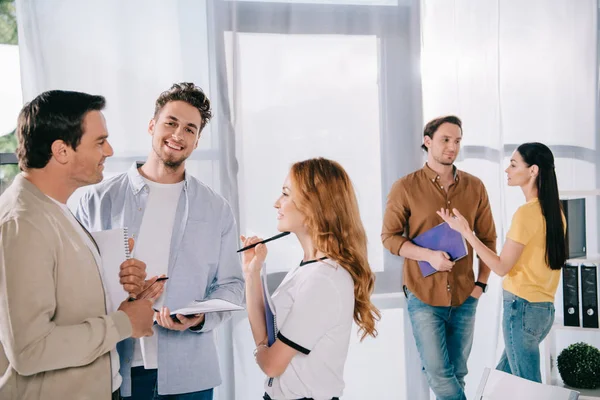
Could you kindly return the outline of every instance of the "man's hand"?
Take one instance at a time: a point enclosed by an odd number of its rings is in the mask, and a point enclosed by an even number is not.
[[[177,314],[177,318],[178,318],[180,322],[176,322],[171,318],[169,309],[163,306],[159,311],[155,312],[155,318],[158,324],[164,328],[179,331],[183,331],[196,326],[200,324],[204,321],[204,314],[198,314],[192,318],[188,318],[181,314]]]
[[[119,276],[121,285],[123,285],[124,290],[130,294],[130,297],[135,298],[145,289],[146,267],[145,263],[133,258],[124,261],[121,265]],[[134,243],[134,239],[130,238],[128,240],[130,252],[133,251]]]
[[[142,292],[137,295],[137,299],[145,299],[149,300],[153,303],[161,296],[164,291],[164,286],[167,281],[156,282],[159,277],[155,276],[146,281]],[[161,275],[161,277],[165,277],[165,275]]]
[[[440,271],[446,271],[450,272],[455,263],[452,261],[450,261],[450,256],[446,252],[440,251],[432,251],[429,257],[426,261],[430,263],[435,270]]]
[[[471,294],[471,296],[477,299],[479,299],[482,294],[483,294],[483,290],[480,286],[476,285],[475,285]]]
[[[153,335],[152,324],[153,326],[153,314],[152,303],[148,300],[143,300],[129,301],[125,300],[119,307],[119,310],[124,311],[128,316],[132,326],[132,338],[138,338]]]

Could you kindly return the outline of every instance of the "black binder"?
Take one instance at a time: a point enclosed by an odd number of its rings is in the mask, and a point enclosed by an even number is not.
[[[564,321],[564,326],[580,326],[579,309],[579,269],[578,265],[567,264],[562,268],[563,288],[563,299]]]
[[[597,266],[593,264],[583,264],[581,267],[581,289],[582,317],[583,327],[592,328],[599,328],[598,309],[598,279]]]

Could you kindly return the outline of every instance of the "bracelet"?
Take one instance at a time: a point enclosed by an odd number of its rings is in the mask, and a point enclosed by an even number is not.
[[[257,355],[260,348],[265,347],[263,348],[267,348],[269,347],[265,344],[260,344],[254,349],[253,353],[255,361],[256,363],[257,359]]]

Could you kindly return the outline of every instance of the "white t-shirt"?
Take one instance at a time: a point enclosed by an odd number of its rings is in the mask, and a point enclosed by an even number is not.
[[[115,310],[113,307],[108,290],[106,290],[105,278],[102,268],[101,258],[97,248],[83,228],[71,212],[66,204],[61,203],[49,196],[46,196],[59,205],[63,212],[72,224],[94,256],[96,263],[98,267],[104,289],[106,306],[107,312],[111,312]],[[120,364],[116,347],[110,351],[110,357],[112,376],[112,392],[116,391],[121,386],[122,378],[119,372]]]
[[[168,275],[168,268],[171,240],[177,206],[184,185],[184,181],[173,184],[161,184],[143,178],[149,189],[149,193],[140,228],[139,234],[134,246],[134,256],[146,264],[147,277],[159,276],[163,274]],[[155,331],[159,328],[154,326],[155,334],[149,337],[144,337],[135,341],[132,365],[134,367],[143,365],[146,369],[158,369],[157,353],[158,349],[158,335]],[[159,309],[163,305],[165,293],[154,302],[154,308]]]
[[[296,267],[288,273],[272,297],[276,312],[277,323],[279,330],[278,339],[300,352],[293,358],[283,374],[273,379],[270,387],[268,377],[265,384],[265,391],[274,399],[296,399],[305,397],[321,400],[342,396],[344,387],[343,374],[349,346],[349,341],[352,328],[355,297],[353,280],[349,272],[331,260],[327,259]]]

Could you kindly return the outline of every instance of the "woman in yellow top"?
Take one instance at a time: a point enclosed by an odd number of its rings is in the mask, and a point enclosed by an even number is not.
[[[515,213],[503,248],[499,256],[482,244],[469,228],[468,223],[457,209],[452,210],[455,217],[451,216],[448,210],[443,209],[437,213],[454,229],[461,233],[489,268],[500,276],[508,276],[503,280],[504,298],[503,327],[505,350],[496,369],[533,381],[541,382],[539,345],[551,329],[554,319],[554,298],[560,278],[560,271],[566,260],[565,233],[566,225],[560,204],[553,155],[548,147],[540,143],[525,143],[518,147],[511,157],[510,164],[506,170],[509,186],[520,186],[527,201]]]

